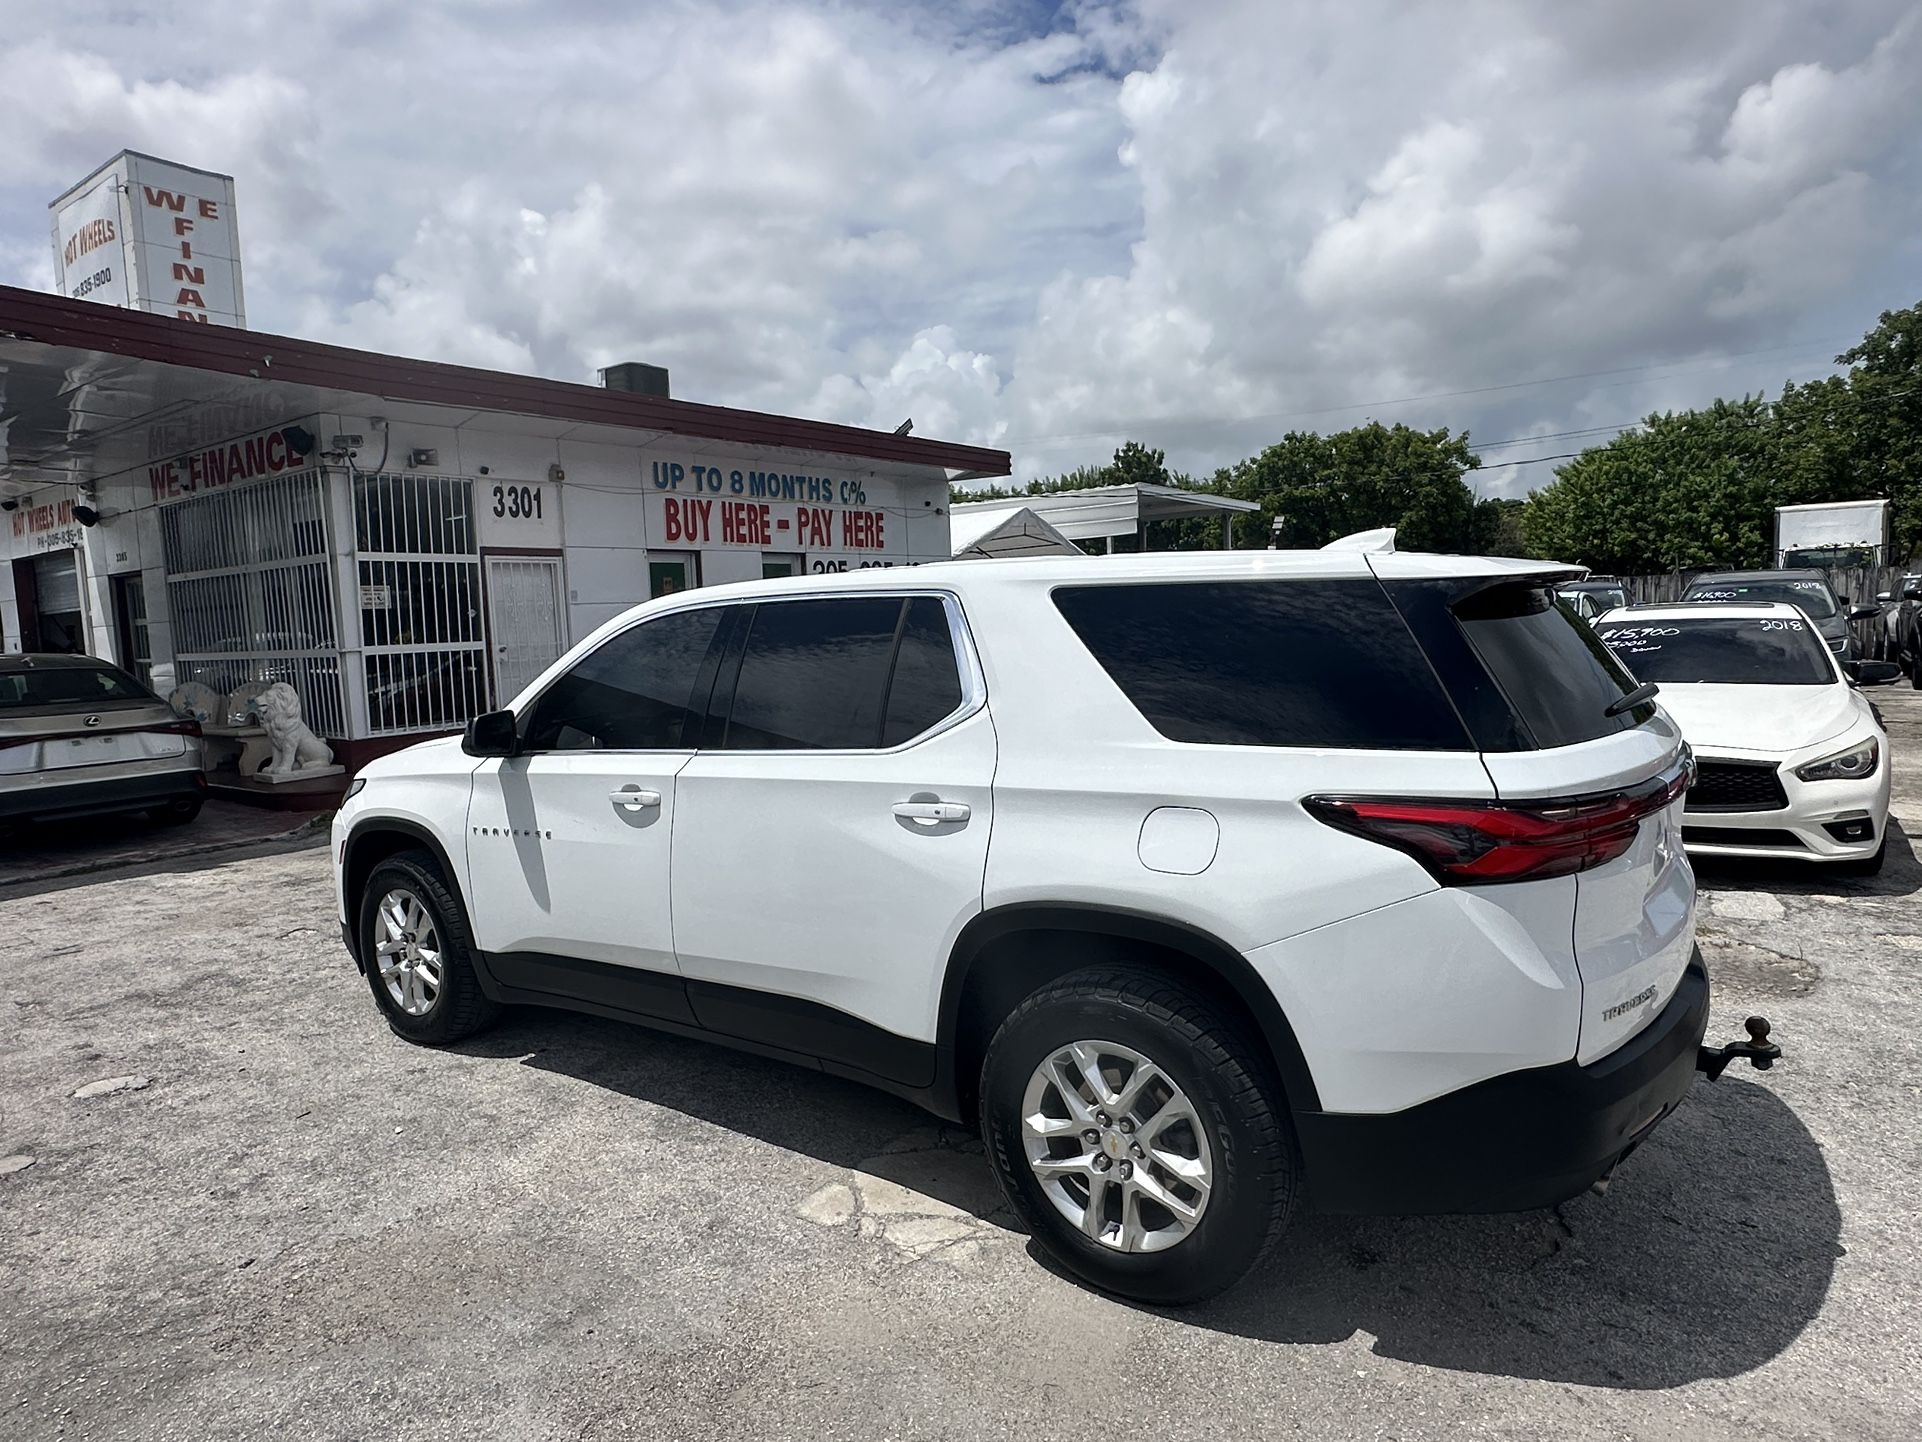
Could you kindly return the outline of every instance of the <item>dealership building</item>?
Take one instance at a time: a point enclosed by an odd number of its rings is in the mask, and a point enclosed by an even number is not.
[[[1006,452],[672,399],[657,368],[617,365],[594,387],[352,350],[170,315],[0,286],[0,650],[79,650],[116,660],[165,695],[193,682],[219,697],[267,679],[292,683],[311,726],[351,764],[407,738],[458,728],[471,715],[508,699],[575,640],[637,601],[689,587],[770,576],[913,564],[950,557],[949,485],[1009,473]]]

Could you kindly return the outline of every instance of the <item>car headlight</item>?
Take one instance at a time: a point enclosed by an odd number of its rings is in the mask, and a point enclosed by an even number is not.
[[[1796,768],[1795,775],[1805,782],[1864,778],[1873,775],[1879,763],[1879,744],[1873,737],[1845,751]]]
[[[362,777],[356,777],[350,783],[343,797],[343,801],[350,800],[361,792],[367,783],[366,778]]]
[[[1832,652],[1840,652],[1847,646],[1849,638],[1845,637],[1829,640],[1827,643]]]

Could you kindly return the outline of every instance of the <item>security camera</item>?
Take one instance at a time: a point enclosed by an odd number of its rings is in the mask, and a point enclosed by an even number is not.
[[[547,475],[549,481],[556,484],[562,483],[565,479],[565,471],[561,465],[555,463],[548,466]]]
[[[100,519],[100,513],[93,507],[83,504],[76,504],[72,509],[72,514],[75,520],[84,527],[94,527]]]

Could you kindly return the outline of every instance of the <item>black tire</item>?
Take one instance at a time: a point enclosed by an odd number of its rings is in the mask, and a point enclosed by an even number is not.
[[[1285,1231],[1298,1200],[1301,1166],[1282,1091],[1258,1048],[1239,1026],[1210,1005],[1153,972],[1118,966],[1076,971],[1029,996],[1001,1023],[986,1053],[980,1091],[980,1128],[1000,1187],[1040,1247],[1063,1269],[1102,1290],[1149,1304],[1176,1305],[1202,1300],[1234,1284],[1262,1259]],[[1022,1118],[1029,1082],[1051,1053],[1083,1039],[1130,1048],[1150,1060],[1186,1095],[1203,1121],[1213,1162],[1212,1186],[1193,1230],[1164,1251],[1130,1252],[1090,1239],[1050,1199],[1027,1159]]]
[[[446,882],[435,859],[426,851],[406,851],[385,859],[374,868],[359,899],[356,938],[374,1000],[396,1035],[424,1045],[448,1045],[475,1033],[495,1021],[502,1009],[483,994],[472,964],[472,940],[464,909]],[[382,972],[377,948],[381,933],[378,909],[383,899],[396,891],[416,898],[431,921],[438,944],[440,984],[423,1012],[411,1014],[391,992]]]
[[[1885,865],[1887,848],[1887,837],[1886,832],[1875,853],[1868,857],[1836,863],[1836,870],[1843,875],[1865,877],[1872,877],[1880,874]]]
[[[204,802],[200,797],[176,801],[151,809],[148,814],[154,822],[164,825],[185,825],[196,819],[201,812]]]

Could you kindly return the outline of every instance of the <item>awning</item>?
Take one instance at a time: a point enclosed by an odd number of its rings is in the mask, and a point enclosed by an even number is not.
[[[0,286],[0,496],[17,496],[45,484],[77,484],[310,414],[369,415],[450,427],[498,428],[501,415],[546,438],[631,444],[635,429],[686,437],[691,450],[773,446],[825,458],[850,458],[942,470],[949,478],[1009,474],[1007,452],[821,422],[373,353],[175,318]]]

